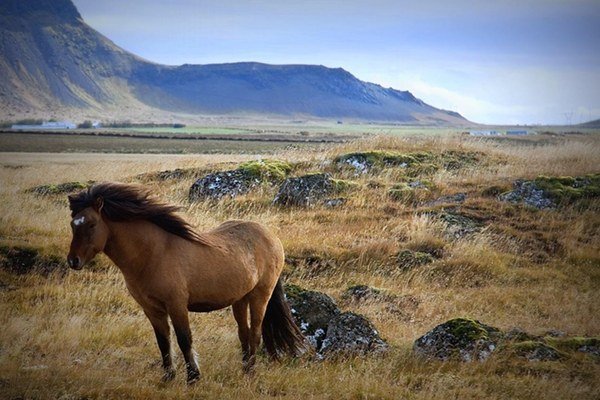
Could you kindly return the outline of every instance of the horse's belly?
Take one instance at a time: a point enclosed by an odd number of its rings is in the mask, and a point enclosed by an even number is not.
[[[188,305],[188,310],[192,312],[209,312],[221,309],[226,307],[230,305],[231,304],[223,304],[208,302],[199,302],[195,303],[192,303]]]

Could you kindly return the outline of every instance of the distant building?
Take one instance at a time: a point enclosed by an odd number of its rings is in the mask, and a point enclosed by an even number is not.
[[[469,135],[472,136],[497,136],[501,134],[501,133],[495,130],[472,130],[474,131],[469,131]]]
[[[92,127],[95,128],[101,128],[102,126],[101,122],[99,121],[95,121],[92,123]]]
[[[75,129],[77,125],[69,121],[57,121],[55,122],[44,122],[40,125],[24,125],[14,124],[11,128],[15,130],[54,130]]]
[[[526,130],[507,130],[506,133],[508,135],[526,135],[530,134],[530,132]]]

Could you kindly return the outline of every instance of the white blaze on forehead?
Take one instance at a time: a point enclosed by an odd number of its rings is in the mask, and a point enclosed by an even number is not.
[[[83,215],[82,217],[75,219],[73,219],[73,224],[76,226],[83,224],[85,222],[85,218]]]

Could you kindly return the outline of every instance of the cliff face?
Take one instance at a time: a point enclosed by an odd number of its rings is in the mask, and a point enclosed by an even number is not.
[[[271,65],[255,63],[167,66],[151,63],[122,49],[86,24],[70,0],[5,0],[0,6],[0,102],[4,111],[30,110],[35,114],[59,107],[102,110],[107,107],[126,106],[134,102],[149,108],[178,112],[212,114],[253,114],[342,118],[382,121],[417,122],[450,124],[467,122],[458,114],[437,109],[426,104],[409,93],[361,81],[345,70],[311,65]]]

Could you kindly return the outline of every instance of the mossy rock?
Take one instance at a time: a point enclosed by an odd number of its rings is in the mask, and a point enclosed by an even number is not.
[[[281,181],[285,179],[293,169],[292,165],[289,163],[284,161],[264,159],[265,160],[256,160],[243,163],[237,169],[247,174],[251,177],[261,180],[276,181]]]
[[[542,341],[530,340],[519,342],[509,344],[506,349],[520,357],[525,358],[530,361],[556,361],[562,358],[564,356],[556,348]]]
[[[402,153],[386,151],[375,150],[371,151],[347,153],[339,156],[334,159],[334,163],[343,166],[351,166],[358,172],[365,173],[376,167],[379,168],[399,166],[404,167],[409,167],[426,161],[435,158],[432,154],[425,152]]]
[[[311,207],[318,204],[322,204],[327,197],[350,191],[359,185],[351,181],[337,179],[333,179],[329,173],[314,173],[298,177],[287,178],[281,185],[273,201],[273,204],[285,206],[290,206]]]
[[[596,337],[571,337],[569,338],[546,338],[547,342],[554,347],[562,351],[571,352],[580,352],[589,354],[600,357],[600,338]]]
[[[534,180],[535,185],[546,193],[546,195],[557,203],[570,203],[577,200],[585,198],[594,198],[600,196],[600,174],[591,174],[586,176],[572,177],[567,176],[559,177],[552,177],[540,176]]]
[[[317,291],[306,290],[296,285],[286,284],[284,288],[287,301],[290,307],[292,315],[297,325],[308,340],[317,350],[320,349],[327,332],[327,327],[330,320],[341,312],[332,298],[325,294]]]
[[[414,251],[406,249],[399,252],[397,258],[398,265],[401,270],[409,270],[419,266],[425,265],[433,262],[435,259],[431,254],[423,252]]]
[[[86,189],[92,185],[93,185],[94,181],[82,182],[76,181],[72,181],[74,182],[69,182],[57,184],[40,185],[29,190],[38,195],[44,196],[51,195],[56,195],[73,193],[82,190]]]
[[[494,327],[489,326],[475,320],[466,318],[456,318],[439,325],[415,341],[413,349],[418,355],[441,360],[477,361],[482,361],[488,358],[496,349],[498,343],[502,336],[500,330]]]

